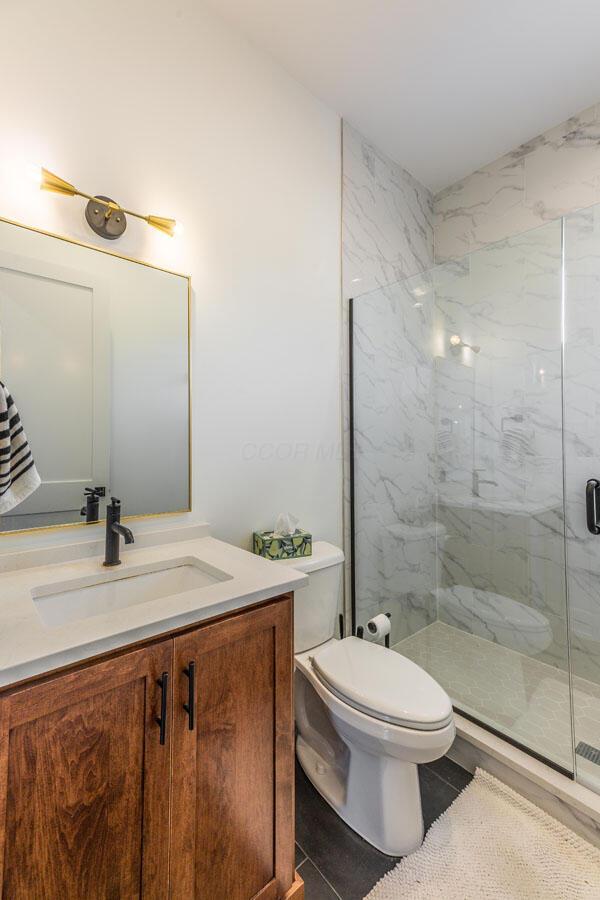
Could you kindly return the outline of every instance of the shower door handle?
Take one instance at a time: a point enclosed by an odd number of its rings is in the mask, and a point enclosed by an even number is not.
[[[596,479],[588,479],[586,486],[586,505],[587,525],[588,531],[595,535],[600,535],[600,523],[598,520],[598,496],[600,488],[600,482]]]

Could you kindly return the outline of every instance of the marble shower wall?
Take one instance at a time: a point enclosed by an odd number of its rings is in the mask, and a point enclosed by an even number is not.
[[[385,156],[348,124],[343,123],[343,214],[342,218],[343,288],[344,298],[355,297],[426,270],[433,265],[433,195],[407,171]]]
[[[356,302],[354,318],[356,565],[356,587],[358,618],[361,624],[378,612],[391,612],[393,643],[432,623],[436,618],[437,550],[437,525],[435,521],[435,463],[434,362],[432,350],[433,304],[431,291],[412,279],[378,290]]]
[[[435,376],[438,483],[438,520],[444,536],[440,540],[441,579],[438,594],[440,620],[563,668],[567,665],[563,519],[561,353],[561,221],[556,221],[434,269],[436,368]],[[469,347],[452,347],[451,336],[458,335]]]
[[[516,632],[538,612],[548,624],[532,637],[530,653],[563,668],[566,660],[566,624],[561,512],[560,355],[557,236],[560,216],[600,201],[600,104],[566,121],[441,192],[435,199],[410,174],[378,152],[353,129],[344,125],[343,289],[345,317],[348,297],[378,290],[357,302],[357,383],[362,421],[357,422],[358,584],[359,622],[393,603],[395,641],[431,622],[436,616],[466,630],[506,644],[475,611],[507,596],[529,610],[519,624],[519,606],[512,609]],[[586,544],[568,549],[575,563],[570,588],[578,608],[575,653],[580,674],[600,681],[600,630],[592,597],[596,573]],[[589,448],[581,435],[592,428],[573,393],[572,416],[583,420],[573,425],[571,468],[578,485]],[[585,345],[594,339],[584,321],[594,314],[592,291],[581,300],[570,339],[573,346],[582,347],[581,366],[585,365]],[[450,353],[447,344],[452,332],[482,348],[478,356],[467,350]],[[344,459],[348,461],[347,340],[344,344]],[[482,486],[480,501],[472,498],[473,469],[498,486]],[[593,242],[580,251],[589,289],[596,275],[590,276]],[[570,390],[596,372],[593,362],[585,372],[574,365]],[[345,469],[346,548],[349,557],[349,472]],[[488,596],[455,590],[453,596],[434,596],[436,582],[440,590],[466,587]],[[576,224],[580,236],[596,226],[583,213]],[[397,284],[408,275],[426,272],[420,282]],[[408,396],[419,385],[419,404]],[[571,511],[573,535],[579,507]]]
[[[594,205],[600,201],[600,103],[585,110],[441,191],[434,199],[434,254],[442,269],[472,266],[473,260],[504,264],[502,247],[517,240],[534,241],[549,227],[560,228],[560,217],[584,209],[567,221],[567,277],[565,398],[566,454],[566,499],[569,591],[571,613],[572,655],[578,674],[600,681],[600,616],[596,622],[593,585],[598,581],[589,542],[582,525],[581,482],[589,466],[595,418],[598,365],[594,361],[594,300],[589,291],[594,278],[594,254],[600,253],[600,234],[595,234]],[[464,510],[457,512],[443,501],[444,483],[440,484],[440,519],[450,530],[444,558],[444,584],[472,585],[529,604],[544,615],[552,627],[553,641],[540,657],[562,666],[566,660],[565,588],[559,535],[563,526],[557,501],[561,482],[558,359],[549,349],[557,340],[542,330],[557,310],[551,290],[519,296],[514,309],[512,363],[518,351],[522,323],[527,329],[520,357],[538,368],[538,378],[518,398],[520,365],[512,375],[507,364],[503,390],[488,399],[504,406],[503,416],[522,416],[521,421],[504,418],[506,436],[497,417],[482,415],[474,403],[474,463],[487,471],[480,476],[498,481],[501,494],[510,505],[521,493],[520,512],[486,511],[483,523],[480,508],[470,510],[470,547],[465,541]],[[449,429],[450,416],[438,417],[437,434],[442,478],[445,454],[453,450],[457,478],[468,484],[468,441],[461,443],[463,459],[458,458],[456,444],[466,426],[461,419]],[[450,386],[450,394],[474,388],[467,371],[459,375],[448,359],[438,363],[438,392]],[[507,297],[500,291],[488,297],[487,334],[495,341]],[[542,341],[538,347],[531,324],[540,324]],[[510,459],[523,456],[523,465],[510,470]],[[464,611],[465,627],[470,621],[477,634],[478,623]],[[521,514],[533,501],[534,514],[528,517]],[[477,359],[476,370],[484,374],[483,360]],[[536,251],[542,274],[545,263]],[[480,384],[479,396],[483,397],[486,389]],[[503,276],[510,278],[510,263]],[[552,262],[546,273],[556,270]],[[540,496],[526,497],[533,490]],[[553,220],[555,225],[538,227]],[[445,618],[441,600],[440,617]]]
[[[576,115],[441,191],[434,199],[435,221],[435,254],[437,263],[458,257],[476,249],[536,227],[543,223],[600,201],[600,103]]]
[[[433,396],[427,378],[434,365],[427,344],[427,331],[431,322],[431,310],[419,311],[400,287],[386,292],[386,288],[433,265],[433,199],[431,193],[399,165],[388,159],[346,122],[343,126],[343,194],[342,231],[344,323],[343,363],[344,417],[344,492],[346,571],[346,612],[349,617],[350,514],[348,358],[348,299],[381,288],[380,299],[357,300],[355,309],[364,311],[361,346],[355,360],[360,366],[365,400],[370,393],[369,408],[364,410],[364,435],[357,464],[357,498],[366,516],[365,534],[358,540],[359,624],[394,601],[393,627],[396,640],[431,621],[431,577],[425,574],[426,599],[405,604],[389,596],[394,575],[383,569],[384,543],[390,539],[389,525],[402,524],[405,511],[428,503],[431,511],[434,486],[431,456],[434,451],[433,432],[425,436],[427,429],[433,429]],[[405,571],[418,574],[419,567],[431,573],[436,562],[431,540],[415,545]],[[405,496],[400,505],[395,485],[402,489],[408,472],[418,470],[414,501]],[[420,396],[417,409],[411,406],[406,391],[416,391],[419,381],[426,394],[425,407]],[[423,425],[422,439],[410,445],[417,422]],[[390,351],[380,355],[380,343]],[[368,334],[369,318],[374,334]],[[425,460],[419,455],[425,449]]]

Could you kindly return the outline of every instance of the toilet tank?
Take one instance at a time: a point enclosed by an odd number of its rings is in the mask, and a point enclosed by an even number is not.
[[[343,564],[344,556],[342,550],[326,542],[313,542],[312,556],[299,558],[275,561],[276,565],[291,566],[309,575],[308,586],[295,590],[294,609],[294,649],[296,654],[311,649],[331,639],[335,633],[337,614],[342,611]]]

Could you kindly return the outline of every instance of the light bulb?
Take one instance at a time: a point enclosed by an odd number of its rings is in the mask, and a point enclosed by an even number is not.
[[[455,347],[459,346],[462,342],[460,336],[455,334],[450,337],[450,344]]]

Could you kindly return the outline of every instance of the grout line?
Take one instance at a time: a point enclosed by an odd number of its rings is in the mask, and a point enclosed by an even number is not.
[[[450,788],[458,795],[463,790],[456,787],[444,778],[437,772],[431,769],[427,769],[427,771],[438,779],[444,784]]]
[[[296,867],[297,870],[304,862],[305,862],[308,857],[306,853],[303,849],[299,844],[296,844],[297,848],[300,850],[303,855],[303,857]]]
[[[343,900],[343,899],[316,864],[308,855],[298,867],[298,871],[305,862],[309,861],[318,873],[323,880],[332,891],[339,900]]]

